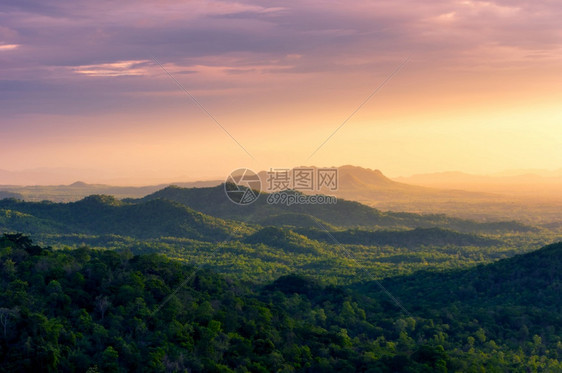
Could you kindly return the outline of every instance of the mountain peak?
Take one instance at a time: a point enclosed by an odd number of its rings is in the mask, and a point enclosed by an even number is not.
[[[355,184],[372,184],[379,185],[383,184],[386,185],[397,184],[387,177],[378,169],[372,169],[349,165],[345,166],[339,167],[339,172],[340,184],[346,181],[350,181]]]
[[[81,181],[77,181],[69,185],[71,187],[86,187],[89,185],[86,183]]]

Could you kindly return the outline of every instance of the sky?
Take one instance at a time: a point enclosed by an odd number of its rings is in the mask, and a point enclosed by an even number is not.
[[[403,0],[357,1],[117,1],[3,0],[0,6],[0,170],[55,172],[61,182],[83,181],[131,184],[225,178],[231,171],[245,166],[256,171],[305,165],[336,166],[350,164],[380,170],[390,177],[451,170],[483,174],[512,169],[559,169],[562,165],[562,14],[560,1],[415,1]]]

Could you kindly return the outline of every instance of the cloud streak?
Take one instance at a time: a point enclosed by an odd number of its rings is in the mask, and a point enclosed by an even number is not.
[[[18,48],[21,45],[15,44],[0,44],[0,51],[10,51]]]
[[[141,67],[149,61],[147,60],[138,60],[134,61],[121,61],[110,63],[78,66],[73,68],[76,73],[89,76],[100,77],[134,76],[146,75],[147,71]]]

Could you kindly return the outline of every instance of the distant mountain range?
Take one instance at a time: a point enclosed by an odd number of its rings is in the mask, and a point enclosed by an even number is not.
[[[478,193],[459,190],[438,189],[416,185],[412,183],[406,183],[393,180],[387,177],[379,170],[373,170],[365,168],[347,165],[338,168],[339,185],[338,190],[334,192],[336,196],[347,199],[357,201],[371,205],[381,204],[387,202],[414,202],[418,200],[431,200],[435,203],[441,203],[453,200],[488,200],[501,197],[490,193]]]
[[[504,176],[477,176],[454,172],[414,176],[410,178],[389,179],[379,170],[346,165],[338,168],[338,189],[334,191],[320,189],[324,193],[352,201],[356,201],[382,210],[411,212],[429,214],[443,214],[482,221],[516,219],[535,224],[541,224],[551,227],[562,227],[562,192],[562,177],[556,177],[558,172],[544,173],[540,175]],[[267,185],[267,172],[259,173],[263,185]],[[542,175],[552,175],[547,177]]]
[[[499,196],[490,194],[436,189],[398,182],[387,178],[381,171],[352,166],[343,166],[338,168],[338,187],[336,191],[332,191],[322,188],[320,193],[333,195],[342,198],[372,205],[388,202],[424,200],[430,199],[434,201],[448,201],[452,199],[490,199]],[[111,195],[117,198],[139,198],[155,192],[167,186],[172,185],[189,188],[215,186],[223,182],[222,180],[210,180],[206,181],[154,185],[151,186],[133,187],[112,186],[101,184],[89,184],[82,182],[75,182],[69,185],[37,186],[26,186],[0,185],[0,190],[4,193],[13,193],[12,197],[22,196],[26,201],[34,201],[49,200],[57,202],[72,202],[93,194],[100,194]],[[258,173],[262,184],[262,190],[266,190],[268,183],[268,174],[265,170]],[[317,169],[314,167],[306,167],[310,169]],[[0,198],[6,198],[11,196],[2,197],[0,194]]]
[[[171,237],[208,242],[227,240],[240,240],[253,244],[262,243],[272,247],[282,245],[287,251],[312,253],[319,248],[310,242],[335,244],[327,239],[326,230],[333,232],[331,237],[344,244],[381,245],[412,247],[423,245],[496,246],[500,241],[477,236],[481,234],[499,234],[536,231],[535,228],[513,221],[493,222],[479,222],[440,215],[423,215],[408,213],[382,212],[374,208],[353,201],[339,200],[333,205],[314,204],[298,205],[271,204],[267,202],[267,194],[262,193],[255,203],[244,206],[236,205],[229,200],[225,192],[225,184],[214,187],[194,188],[167,187],[142,198],[119,200],[111,196],[93,195],[76,202],[65,203],[41,202],[26,202],[15,199],[0,200],[0,230],[47,236],[73,235],[79,242],[82,235],[130,237],[136,239],[156,239]]]
[[[517,219],[532,224],[540,224],[551,227],[562,227],[562,216],[560,212],[562,205],[562,177],[557,177],[555,172],[538,175],[509,176],[478,176],[452,172],[421,175],[393,180],[387,177],[381,171],[347,165],[338,168],[338,189],[333,191],[322,188],[319,192],[350,201],[356,201],[381,210],[433,214],[442,214],[480,221]],[[93,194],[112,195],[119,199],[130,198],[141,198],[156,192],[170,185],[166,184],[140,187],[124,187],[76,182],[69,185],[41,186],[0,186],[0,198],[15,198],[30,201],[48,200],[58,202],[73,202]],[[182,187],[192,188],[212,187],[221,184],[221,179],[173,184]],[[258,174],[262,183],[262,191],[268,184],[268,175],[266,171],[262,171]],[[270,215],[261,218],[272,219],[271,224],[285,220],[284,216],[274,216]],[[200,192],[202,200],[189,202],[196,205],[205,200],[205,191]],[[292,215],[291,219],[304,218]],[[317,190],[304,193],[317,193]]]
[[[0,185],[0,199],[7,198],[16,198],[28,201],[41,201],[46,200],[54,202],[75,202],[88,196],[97,194],[102,195],[111,195],[118,199],[127,198],[139,198],[155,192],[171,184],[163,184],[137,187],[115,186],[100,184],[90,184],[78,181],[68,185],[44,185],[24,186]],[[223,181],[220,180],[211,180],[207,181],[202,181],[179,183],[175,183],[174,185],[185,187],[206,187],[218,185]]]

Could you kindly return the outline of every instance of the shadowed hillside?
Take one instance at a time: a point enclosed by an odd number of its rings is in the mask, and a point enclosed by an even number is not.
[[[310,219],[303,217],[307,215],[332,225],[344,227],[393,228],[441,227],[463,232],[503,232],[510,231],[519,232],[532,231],[532,228],[516,222],[494,222],[482,223],[439,215],[423,215],[408,213],[384,212],[356,202],[339,199],[336,204],[311,204],[301,205],[267,204],[267,194],[263,193],[255,202],[249,205],[241,206],[234,204],[227,198],[224,184],[210,188],[181,188],[173,186],[161,190],[145,197],[141,201],[156,199],[165,199],[180,203],[207,214],[225,219],[232,219],[261,224],[297,225],[301,222],[310,227]],[[296,214],[300,217],[291,223],[289,219],[282,219],[287,214]]]
[[[80,201],[71,203],[31,202],[25,202],[13,200],[6,200],[0,201],[0,211],[4,211],[4,228],[10,230],[21,230],[30,233],[73,233],[96,234],[114,234],[130,236],[141,238],[155,238],[168,236],[183,237],[213,241],[239,236],[240,232],[246,231],[245,227],[200,213],[184,205],[168,200],[152,200],[135,204],[126,203],[109,196],[90,196]],[[29,223],[26,230],[21,229],[26,219]]]

